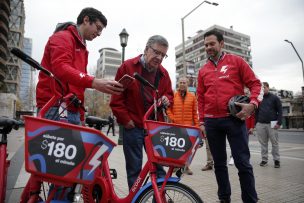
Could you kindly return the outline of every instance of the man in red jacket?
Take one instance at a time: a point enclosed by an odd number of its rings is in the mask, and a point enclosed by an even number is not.
[[[252,167],[250,163],[250,153],[248,143],[248,136],[244,120],[251,115],[261,101],[263,94],[262,85],[260,81],[255,75],[251,68],[241,57],[234,55],[222,52],[224,45],[223,35],[217,31],[213,30],[205,33],[204,38],[204,44],[206,52],[209,57],[205,65],[199,70],[198,79],[198,86],[197,90],[198,100],[199,117],[202,131],[206,131],[207,138],[214,161],[214,166],[218,187],[218,196],[221,202],[230,202],[231,191],[227,165],[226,139],[228,139],[237,169],[238,169],[243,201],[247,203],[252,202],[257,202],[258,198],[255,188],[255,181]],[[249,87],[251,94],[249,104],[236,104],[241,107],[241,111],[234,117],[229,114],[227,106],[229,99],[236,95],[244,95],[244,86]]]
[[[98,79],[87,74],[88,52],[86,46],[86,41],[91,41],[101,35],[102,30],[107,26],[107,20],[101,12],[93,8],[84,8],[79,15],[77,19],[77,24],[70,22],[58,24],[54,34],[49,39],[45,47],[43,58],[41,64],[45,68],[51,72],[63,83],[64,89],[66,94],[71,93],[75,94],[80,101],[83,108],[85,88],[93,88],[104,93],[119,94],[123,90],[122,85],[115,81],[111,81],[104,79]],[[52,92],[51,85],[52,79],[50,78],[41,71],[39,74],[39,79],[36,90],[36,100],[38,109],[42,108],[50,99],[54,93]],[[68,120],[70,123],[77,124],[84,120],[84,109],[73,105],[68,108]],[[58,106],[53,106],[45,116],[47,118],[55,118],[58,113]],[[59,87],[55,87],[60,91]]]
[[[154,91],[149,87],[145,86],[135,79],[124,91],[121,95],[112,95],[110,105],[118,123],[124,126],[123,135],[123,147],[125,158],[128,183],[129,189],[130,189],[140,173],[142,165],[144,140],[145,133],[143,127],[143,119],[144,115],[148,109],[153,103],[153,99]],[[136,72],[152,84],[158,89],[162,102],[166,107],[173,103],[173,92],[169,75],[167,71],[161,64],[166,55],[169,46],[167,41],[163,36],[155,35],[148,39],[144,52],[144,54],[125,61],[120,67],[117,72],[115,79],[119,80],[123,75],[127,74],[131,76]],[[163,175],[164,171],[159,166],[158,169],[159,175]]]
[[[49,39],[45,47],[44,53],[41,65],[52,73],[63,83],[64,89],[66,94],[71,93],[75,94],[80,101],[82,108],[77,107],[77,105],[68,107],[67,117],[68,122],[78,125],[84,120],[84,109],[83,111],[84,94],[85,88],[93,88],[104,93],[115,94],[120,94],[123,90],[122,85],[115,81],[111,81],[104,79],[98,79],[87,74],[88,52],[86,48],[86,40],[90,41],[99,36],[107,24],[107,20],[101,12],[93,8],[84,8],[79,15],[77,19],[77,24],[71,23],[71,22],[59,24],[54,33]],[[42,108],[51,98],[54,94],[51,89],[52,79],[50,78],[41,71],[39,74],[39,80],[36,89],[36,99],[38,110]],[[59,106],[54,106],[49,109],[44,118],[59,120]],[[31,196],[28,189],[37,183],[35,179],[32,175],[22,194],[23,198]],[[62,90],[57,87],[55,88],[60,92]],[[65,194],[65,198],[67,198],[67,194]]]

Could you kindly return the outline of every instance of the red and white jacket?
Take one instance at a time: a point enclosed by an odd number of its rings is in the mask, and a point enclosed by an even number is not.
[[[128,87],[128,88],[124,90],[122,94],[118,95],[112,95],[111,98],[110,106],[119,124],[126,125],[131,119],[135,124],[135,126],[139,128],[143,128],[143,118],[145,114],[143,94],[141,90],[141,83],[135,79]],[[115,80],[119,81],[118,80],[126,74],[133,76],[135,72],[142,75],[142,71],[143,67],[140,61],[141,55],[134,58],[126,60],[119,68],[116,75]],[[159,83],[157,88],[160,96],[166,96],[169,100],[171,106],[173,103],[173,92],[169,75],[166,69],[161,65],[159,66],[160,76]]]
[[[244,88],[245,86],[249,88],[251,94],[250,99],[250,103],[253,103],[257,108],[263,97],[263,90],[261,81],[257,77],[247,62],[240,57],[232,54],[223,53],[218,62],[217,65],[212,61],[208,60],[206,64],[199,70],[198,77],[198,85],[197,89],[198,103],[199,116],[200,122],[203,122],[205,117],[212,118],[218,118],[225,117],[229,116],[227,105],[230,98],[236,95],[244,95]]]
[[[84,99],[84,94],[85,88],[91,88],[94,77],[87,74],[88,52],[84,43],[75,25],[69,25],[63,30],[57,32],[52,35],[49,39],[45,47],[43,58],[41,64],[43,67],[50,71],[63,83],[65,90],[66,94],[70,93],[74,93],[80,99],[83,105]],[[52,79],[51,79],[43,73],[41,71],[39,74],[39,80],[36,89],[36,97],[37,107],[40,108],[44,106],[50,99],[54,94],[51,90],[51,85]],[[73,108],[72,104],[68,110],[75,111],[80,111],[82,119],[80,120],[84,120],[83,113],[83,109],[79,109]],[[61,91],[58,86],[57,88],[60,92]]]

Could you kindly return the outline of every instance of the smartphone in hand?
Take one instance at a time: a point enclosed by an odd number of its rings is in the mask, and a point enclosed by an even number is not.
[[[118,82],[122,84],[124,89],[125,89],[132,83],[135,78],[132,77],[127,74],[125,74]]]

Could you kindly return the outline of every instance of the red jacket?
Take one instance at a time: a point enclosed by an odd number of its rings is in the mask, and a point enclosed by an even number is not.
[[[246,125],[247,129],[248,130],[253,129],[255,126],[255,118],[254,114],[252,115],[248,118],[245,120]]]
[[[169,117],[172,122],[178,124],[194,126],[198,127],[199,125],[198,121],[197,106],[197,100],[194,94],[190,92],[187,91],[185,96],[184,99],[181,95],[180,91],[176,91],[174,95],[174,105],[171,105],[171,106],[167,111]]]
[[[198,78],[198,85],[197,89],[199,117],[201,122],[203,123],[204,117],[215,118],[225,117],[229,116],[227,105],[230,98],[236,95],[244,95],[244,88],[245,86],[249,88],[251,94],[250,99],[251,99],[250,103],[257,105],[262,101],[263,97],[263,90],[262,85],[260,81],[254,73],[249,65],[240,57],[235,55],[223,53],[216,66],[210,59],[199,71]]]
[[[141,90],[141,83],[135,79],[128,87],[128,88],[124,90],[123,94],[119,95],[112,95],[110,105],[114,115],[117,119],[117,122],[125,126],[130,120],[134,121],[136,127],[143,128],[143,118],[145,113],[144,106],[143,96]],[[120,67],[117,72],[115,79],[118,81],[123,75],[127,74],[131,76],[136,72],[141,74],[143,67],[140,61],[141,54],[136,57],[125,61]],[[171,81],[168,73],[166,69],[161,65],[159,68],[160,72],[160,76],[158,88],[159,94],[161,96],[166,95],[172,105],[173,101],[173,91],[171,85]],[[148,86],[144,88],[149,88]]]
[[[69,25],[65,30],[59,31],[53,34],[49,39],[45,47],[43,58],[41,64],[45,68],[50,71],[62,82],[65,89],[65,94],[71,93],[75,93],[82,103],[83,105],[84,99],[84,94],[85,88],[91,88],[94,77],[87,75],[87,71],[88,53],[86,46],[83,42],[82,39],[74,25]],[[36,97],[37,107],[41,108],[48,102],[53,95],[53,93],[51,90],[51,79],[43,73],[41,71],[39,74],[39,80],[36,89]],[[74,111],[78,110],[72,107],[68,110]],[[59,86],[55,87],[60,91]],[[83,111],[79,112],[83,115]]]

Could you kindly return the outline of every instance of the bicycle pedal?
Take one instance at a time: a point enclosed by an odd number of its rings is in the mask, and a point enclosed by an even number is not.
[[[181,178],[183,176],[184,172],[185,171],[181,168],[178,168],[176,172],[175,173],[178,178]]]
[[[116,169],[110,169],[110,174],[112,179],[117,179],[117,173]]]

